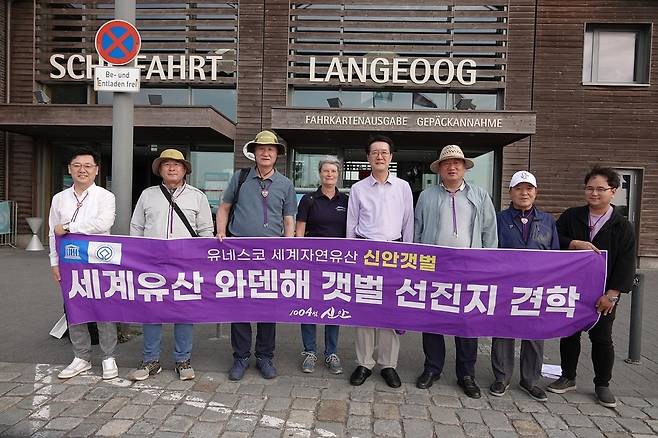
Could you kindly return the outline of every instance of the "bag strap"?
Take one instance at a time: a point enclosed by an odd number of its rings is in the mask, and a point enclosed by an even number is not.
[[[235,210],[239,197],[241,186],[244,184],[251,169],[250,167],[241,169],[239,177],[237,186],[234,193],[233,199],[229,213],[226,228],[227,226],[227,236],[229,233],[228,229],[233,220]]]
[[[161,183],[160,188],[165,197],[178,215],[192,237],[200,237],[194,230],[191,226],[187,218],[173,199],[171,193]]]
[[[234,205],[238,203],[241,186],[244,184],[251,169],[252,168],[246,167],[248,168],[243,168],[241,169],[239,178],[235,193],[234,194],[232,205]]]

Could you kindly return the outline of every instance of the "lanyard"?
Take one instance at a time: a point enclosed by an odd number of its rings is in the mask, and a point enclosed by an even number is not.
[[[89,194],[88,190],[87,192],[81,200],[77,197],[77,195],[73,189],[73,194],[76,200],[76,208],[74,212],[70,221],[71,222],[75,222],[76,219],[80,209],[87,198]]]
[[[259,183],[261,187],[261,196],[263,212],[263,227],[269,227],[268,220],[268,207],[269,189],[273,181],[271,180],[260,180]]]
[[[588,225],[589,231],[590,241],[592,241],[596,234],[594,231],[598,223],[607,215],[608,211],[607,211],[602,215],[592,224],[591,222],[593,215],[589,213],[588,220]]]

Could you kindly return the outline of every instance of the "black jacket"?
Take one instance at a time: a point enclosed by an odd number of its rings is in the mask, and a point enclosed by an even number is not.
[[[635,234],[632,224],[618,212],[617,208],[613,206],[614,210],[611,217],[603,226],[591,242],[599,249],[608,251],[607,262],[607,273],[606,290],[614,289],[626,294],[631,290],[635,273],[636,256],[635,247]],[[569,208],[560,216],[556,223],[561,249],[568,249],[569,245],[572,240],[590,241],[589,236],[589,211],[588,206]]]

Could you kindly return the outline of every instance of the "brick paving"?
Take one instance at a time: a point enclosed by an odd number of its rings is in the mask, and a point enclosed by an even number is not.
[[[61,313],[60,296],[48,277],[46,256],[0,249],[0,294],[4,301],[0,316],[4,335],[0,340],[0,437],[65,437],[108,436],[147,437],[458,437],[465,436],[492,437],[542,436],[551,437],[658,437],[658,322],[650,316],[658,309],[658,296],[650,291],[658,278],[658,273],[650,273],[644,304],[643,353],[641,365],[625,364],[630,300],[623,301],[615,325],[616,360],[613,387],[619,401],[617,409],[603,408],[594,401],[588,343],[584,337],[577,391],[562,395],[550,394],[547,403],[534,402],[514,383],[504,397],[488,396],[486,389],[492,378],[489,363],[489,342],[482,338],[476,376],[484,392],[481,400],[467,399],[455,383],[453,372],[454,352],[450,346],[444,376],[429,390],[416,389],[413,381],[422,368],[422,352],[419,334],[409,333],[403,337],[399,368],[404,386],[398,389],[388,388],[376,371],[362,387],[351,387],[347,380],[354,361],[352,328],[342,328],[339,351],[347,373],[336,377],[320,366],[311,376],[298,371],[301,343],[298,326],[279,326],[276,360],[280,376],[270,381],[260,378],[253,363],[242,382],[229,382],[226,372],[231,362],[226,326],[196,326],[193,362],[198,375],[194,381],[180,382],[172,370],[170,331],[165,330],[162,373],[143,382],[128,382],[124,377],[138,361],[142,342],[139,336],[120,346],[117,358],[121,377],[107,381],[101,380],[100,360],[95,357],[92,370],[65,382],[55,376],[72,359],[68,342],[47,337],[47,331]],[[557,341],[547,341],[545,363],[559,363]]]

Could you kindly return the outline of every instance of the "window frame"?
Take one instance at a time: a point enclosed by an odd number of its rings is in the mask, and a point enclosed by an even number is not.
[[[583,86],[603,86],[626,87],[647,87],[651,85],[651,65],[652,37],[653,28],[652,23],[598,23],[585,23],[583,30],[582,71],[581,80]],[[600,33],[613,33],[615,32],[634,32],[636,36],[634,63],[634,74],[638,79],[631,82],[607,82],[598,80],[598,63]],[[591,33],[591,59],[589,63],[590,71],[590,81],[585,81],[586,70],[587,34]]]

